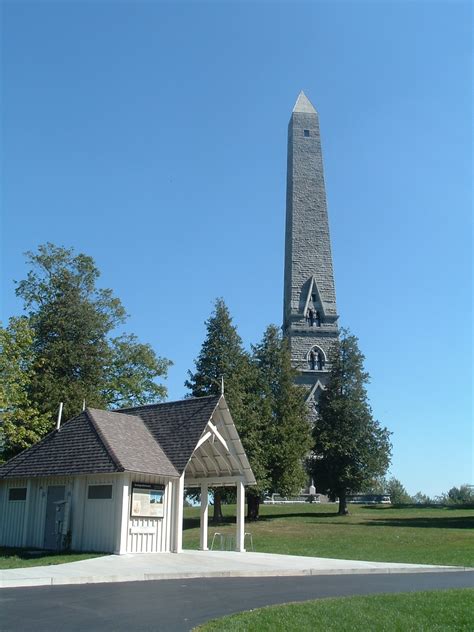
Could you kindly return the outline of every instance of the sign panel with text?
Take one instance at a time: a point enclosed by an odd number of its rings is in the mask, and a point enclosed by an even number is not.
[[[137,517],[154,518],[163,517],[163,502],[165,490],[165,486],[157,484],[137,483],[132,483],[132,490],[131,517]]]

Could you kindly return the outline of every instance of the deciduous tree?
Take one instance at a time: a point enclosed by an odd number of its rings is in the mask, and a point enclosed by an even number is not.
[[[114,330],[126,321],[126,313],[120,301],[111,290],[98,288],[96,284],[100,274],[92,258],[84,254],[76,254],[71,250],[48,243],[39,247],[37,252],[27,252],[27,258],[30,268],[26,278],[17,284],[16,294],[23,299],[29,325],[34,333],[32,343],[32,377],[28,389],[28,398],[40,412],[48,417],[51,429],[59,402],[64,402],[64,414],[67,418],[81,411],[84,399],[89,406],[104,407],[141,404],[162,399],[167,389],[155,380],[166,375],[169,361],[157,356],[149,345],[139,343],[134,335],[111,337]]]
[[[28,393],[33,377],[33,365],[34,359],[33,346],[34,332],[30,327],[26,318],[11,318],[7,327],[0,327],[0,460],[6,460],[20,451],[33,445],[44,435],[48,428],[48,417],[40,413],[30,399]]]

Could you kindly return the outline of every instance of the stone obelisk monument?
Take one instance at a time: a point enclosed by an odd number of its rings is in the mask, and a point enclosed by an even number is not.
[[[316,402],[327,381],[328,371],[328,352],[331,345],[338,337],[336,299],[327,209],[318,113],[302,91],[298,97],[289,122],[288,136],[287,189],[286,217],[283,333],[289,340],[293,366],[298,369],[297,383],[308,388],[308,402]]]

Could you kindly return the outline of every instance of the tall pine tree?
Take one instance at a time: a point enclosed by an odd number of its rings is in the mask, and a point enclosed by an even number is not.
[[[261,343],[253,347],[253,360],[259,371],[259,394],[262,407],[262,415],[265,421],[265,429],[263,436],[268,485],[266,493],[277,493],[286,496],[298,493],[305,484],[307,477],[304,463],[311,446],[311,432],[308,417],[308,411],[305,399],[305,391],[294,384],[295,372],[291,365],[291,358],[287,340],[283,338],[278,328],[274,325],[269,325],[264,333]],[[257,519],[259,500],[258,496],[254,501],[252,517]]]
[[[257,493],[267,486],[265,462],[265,448],[262,437],[263,425],[259,399],[256,387],[258,379],[258,372],[243,347],[241,339],[233,323],[229,311],[222,298],[218,298],[215,303],[214,311],[206,322],[207,334],[195,363],[195,372],[189,371],[189,379],[184,383],[194,397],[216,394],[220,392],[222,377],[225,384],[225,396],[235,424],[255,476],[258,482]],[[221,501],[222,489],[214,489],[214,523],[222,519]]]
[[[339,515],[347,514],[347,494],[358,492],[373,479],[384,474],[389,466],[391,453],[390,432],[374,420],[367,396],[366,385],[370,378],[363,365],[364,357],[359,349],[357,337],[342,331],[342,338],[332,346],[330,354],[330,373],[329,382],[319,398],[317,418],[313,429],[314,449],[312,468],[318,490],[339,498]]]
[[[186,385],[195,397],[219,393],[222,376],[225,383],[225,396],[257,482],[256,486],[247,489],[248,519],[254,520],[258,518],[260,501],[264,494],[275,492],[288,495],[299,491],[305,480],[304,459],[311,447],[311,435],[307,417],[307,411],[303,390],[294,385],[294,374],[287,345],[274,325],[268,327],[260,344],[253,347],[252,357],[245,351],[224,301],[218,298],[213,313],[207,322],[207,334],[196,362],[195,373],[190,373]],[[220,492],[216,489],[214,503],[214,520],[220,520]]]

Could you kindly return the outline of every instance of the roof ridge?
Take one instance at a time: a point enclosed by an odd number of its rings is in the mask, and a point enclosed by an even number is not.
[[[125,471],[125,469],[117,456],[102,432],[100,428],[94,419],[93,415],[90,411],[94,410],[87,407],[84,411],[87,419],[88,419],[103,445],[114,464],[118,469],[120,471]],[[103,411],[106,412],[114,412],[112,411]]]
[[[118,412],[116,413],[124,412],[132,410],[136,410],[149,408],[158,406],[162,406],[171,404],[175,404],[185,402],[196,400],[200,400],[214,398],[219,398],[221,394],[210,394],[212,395],[198,396],[194,396],[183,398],[182,399],[156,403],[152,404],[145,404],[133,407],[128,407],[116,409],[108,412]]]

